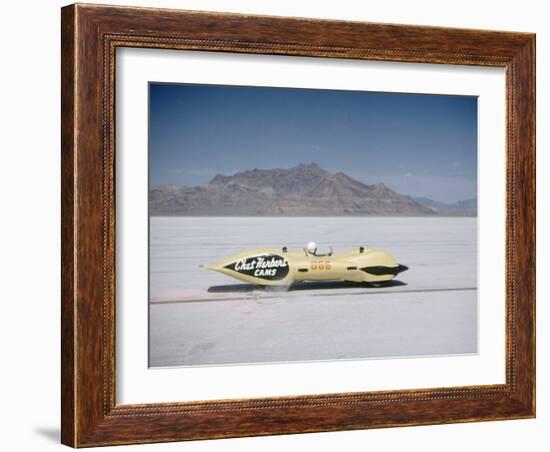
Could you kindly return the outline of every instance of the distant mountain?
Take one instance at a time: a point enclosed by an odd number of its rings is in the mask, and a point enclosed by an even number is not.
[[[303,164],[287,169],[257,169],[240,172],[230,176],[217,174],[210,182],[193,187],[171,185],[154,187],[150,191],[150,214],[154,216],[166,215],[181,216],[323,216],[369,215],[392,216],[434,216],[434,210],[419,203],[409,197],[401,195],[390,189],[382,183],[366,185],[340,172],[331,173],[314,164]]]
[[[432,199],[421,197],[414,197],[413,200],[422,205],[431,209],[439,215],[446,216],[477,216],[477,199],[471,199],[460,201],[453,203],[444,203],[432,200]]]

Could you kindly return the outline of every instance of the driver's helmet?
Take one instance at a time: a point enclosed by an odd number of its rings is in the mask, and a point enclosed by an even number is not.
[[[315,254],[317,250],[317,246],[315,242],[310,242],[306,245],[306,249],[309,254]]]

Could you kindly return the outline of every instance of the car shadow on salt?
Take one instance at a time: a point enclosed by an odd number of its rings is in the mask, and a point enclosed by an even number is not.
[[[407,284],[398,280],[393,280],[381,285],[376,285],[358,282],[338,281],[313,281],[294,283],[289,286],[265,286],[250,284],[235,284],[212,286],[207,289],[208,293],[243,293],[256,291],[271,292],[303,291],[314,290],[341,289],[376,289],[393,287],[406,286]]]

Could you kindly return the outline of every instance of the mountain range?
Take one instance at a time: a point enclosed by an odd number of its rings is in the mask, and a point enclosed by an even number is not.
[[[445,203],[422,197],[414,197],[413,200],[431,209],[440,216],[477,216],[477,199],[469,199],[460,201],[453,203]]]
[[[423,197],[415,199],[395,192],[382,183],[370,185],[364,184],[341,172],[331,173],[314,163],[300,165],[286,169],[257,169],[240,172],[233,175],[217,175],[207,183],[192,187],[173,185],[165,185],[152,187],[149,192],[149,210],[151,216],[354,216],[423,216],[450,215],[436,202]],[[457,207],[453,212],[454,216],[461,215],[461,209]],[[468,206],[464,214],[469,216],[474,215]]]

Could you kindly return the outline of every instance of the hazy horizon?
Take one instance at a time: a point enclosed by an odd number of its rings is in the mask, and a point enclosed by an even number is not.
[[[331,173],[340,172],[368,185],[382,182],[396,192],[413,197],[425,197],[439,202],[450,203],[477,198],[477,98],[472,96],[458,96],[256,87],[150,83],[149,147],[149,186],[170,185],[194,186],[209,182],[216,174],[229,175],[252,169],[292,168],[300,164],[315,163]]]

